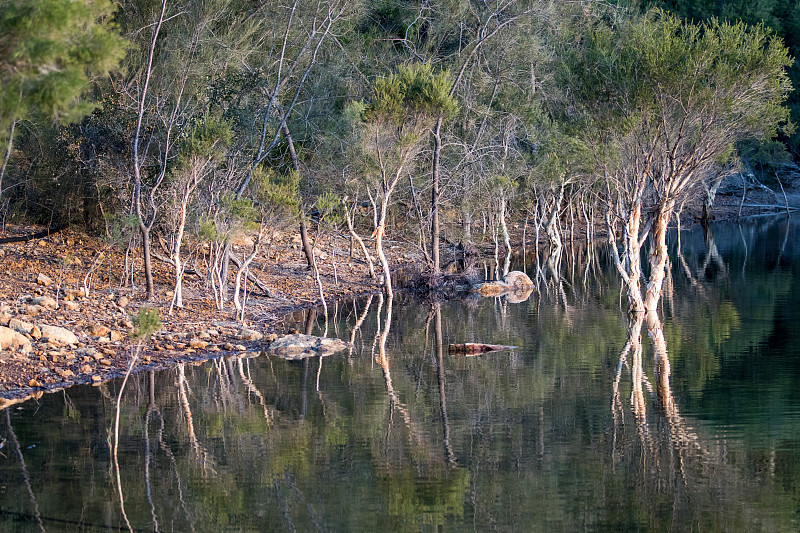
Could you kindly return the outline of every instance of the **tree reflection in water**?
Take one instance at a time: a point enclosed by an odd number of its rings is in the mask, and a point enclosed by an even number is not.
[[[331,331],[354,342],[352,350],[323,360],[285,361],[270,356],[232,357],[132,377],[121,404],[119,463],[126,511],[134,530],[212,531],[273,529],[302,531],[505,530],[782,530],[796,519],[799,456],[795,394],[800,365],[791,366],[792,352],[773,342],[775,323],[798,324],[791,263],[798,255],[784,228],[773,227],[774,246],[759,245],[758,228],[717,228],[712,233],[687,235],[674,259],[661,314],[621,315],[618,280],[602,251],[565,246],[562,266],[541,258],[536,288],[528,301],[506,299],[419,302],[399,292],[390,300],[382,295],[335,307]],[[6,411],[10,423],[0,425],[7,443],[0,458],[0,475],[18,490],[0,491],[0,510],[11,509],[29,518],[24,531],[48,530],[53,517],[92,527],[129,530],[121,513],[111,443],[117,382],[70,390]],[[467,358],[447,355],[448,342],[493,342],[521,346],[517,351]],[[740,432],[740,414],[756,428],[750,435],[727,434],[731,418]],[[311,311],[297,329],[321,333],[322,326]],[[731,241],[740,246],[744,234],[748,250],[731,261]],[[0,529],[13,523],[0,513]],[[745,260],[747,280],[737,278]],[[714,254],[728,262],[721,268]]]

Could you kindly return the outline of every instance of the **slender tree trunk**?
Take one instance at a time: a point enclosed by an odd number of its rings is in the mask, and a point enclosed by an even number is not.
[[[187,206],[186,205],[188,201],[187,195],[182,200],[180,208],[179,223],[176,234],[175,239],[173,257],[173,261],[175,273],[175,286],[173,300],[174,305],[179,308],[183,308],[182,291],[183,266],[181,259],[181,248],[182,240],[185,229],[185,222]],[[172,315],[172,304],[169,310],[169,314]]]
[[[366,261],[370,278],[375,278],[374,265],[365,244],[363,240],[355,231],[352,218],[351,217],[351,213],[347,206],[345,200],[342,200],[342,204],[345,210],[345,217],[350,234],[353,239],[358,242]],[[352,245],[351,247],[351,256],[352,254]]]
[[[312,248],[307,228],[305,214],[301,212],[300,217],[301,217],[299,227],[303,250],[307,263],[307,269],[314,269],[314,261]]]
[[[376,228],[375,235],[375,249],[383,270],[384,284],[384,289],[390,299],[393,297],[393,293],[392,286],[390,268],[385,254],[383,248],[383,239],[385,223],[385,213],[382,212],[378,227]],[[385,210],[382,206],[382,211],[386,211]]]
[[[506,216],[506,200],[504,196],[502,196],[500,201],[501,203],[500,207],[499,220],[504,242],[506,248],[506,252],[503,269],[503,274],[504,278],[508,274],[510,267],[512,249],[511,248],[510,238],[505,218]]]
[[[138,103],[137,123],[133,141],[133,166],[135,182],[134,187],[134,198],[136,213],[142,237],[142,241],[146,283],[146,299],[151,300],[154,295],[154,287],[151,264],[151,252],[150,229],[145,222],[141,207],[141,189],[142,185],[140,156],[139,151],[139,144],[144,113],[145,102],[152,70],[152,66],[157,39],[165,16],[167,0],[162,0],[160,13],[154,29],[152,38],[148,53],[148,60],[140,99]]]
[[[440,239],[439,204],[440,192],[439,188],[440,172],[440,155],[442,147],[441,130],[443,118],[439,116],[433,130],[434,146],[432,165],[431,222],[431,255],[433,263],[433,274],[435,278],[440,272],[440,255],[439,251]]]
[[[632,210],[627,222],[626,239],[627,239],[626,246],[628,254],[628,269],[627,290],[629,302],[629,310],[632,312],[643,312],[645,308],[644,300],[642,295],[641,286],[642,271],[641,266],[641,246],[639,240],[639,232],[641,224],[641,205],[637,204]]]

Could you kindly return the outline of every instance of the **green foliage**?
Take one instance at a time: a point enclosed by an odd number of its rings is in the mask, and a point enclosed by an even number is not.
[[[256,184],[259,201],[273,209],[288,211],[292,216],[296,216],[299,212],[300,199],[299,194],[299,173],[292,171],[285,173],[280,173],[272,169],[266,169],[259,167],[252,171],[252,180]]]
[[[325,192],[318,197],[315,205],[319,215],[320,222],[324,221],[333,224],[339,224],[343,219],[343,215],[341,212],[341,200],[336,194],[329,192]]]
[[[222,160],[226,149],[231,143],[233,136],[231,124],[222,118],[208,114],[204,114],[196,118],[190,127],[185,130],[181,139],[179,149],[180,156],[184,161],[188,161],[195,157],[207,157],[218,163]]]
[[[365,121],[386,120],[401,124],[410,116],[429,117],[436,118],[440,117],[449,118],[455,115],[458,109],[457,102],[449,93],[452,82],[448,72],[434,73],[430,63],[417,63],[409,65],[401,65],[390,76],[377,78],[373,86],[373,94],[363,113],[363,117]]]
[[[698,22],[708,20],[715,17],[730,22],[740,21],[750,24],[762,24],[772,29],[783,41],[790,51],[792,56],[797,57],[800,52],[800,12],[796,3],[786,0],[763,0],[756,2],[745,0],[728,0],[724,2],[676,0],[662,0],[657,4],[684,18]],[[788,102],[793,122],[800,122],[800,97],[796,89],[800,83],[800,67],[795,62],[787,71],[795,89]],[[753,152],[750,160],[756,168],[767,165],[775,161],[768,159],[774,152],[770,151],[766,153]],[[800,137],[794,132],[788,132],[781,139],[788,144],[793,154],[800,154]],[[785,157],[779,155],[779,160]]]
[[[153,334],[161,328],[161,323],[159,314],[157,310],[145,306],[141,306],[138,311],[137,315],[132,317],[135,328],[130,335],[141,341],[149,339]]]
[[[229,219],[242,223],[246,226],[252,225],[254,220],[258,217],[259,213],[253,202],[247,199],[238,199],[232,194],[226,194],[221,200],[220,205]]]
[[[691,24],[661,10],[652,10],[643,17],[597,25],[586,30],[580,48],[567,43],[560,83],[573,89],[572,109],[568,109],[567,121],[573,121],[576,114],[582,124],[589,126],[581,136],[601,154],[610,147],[626,147],[629,158],[638,153],[667,158],[670,146],[679,145],[678,158],[699,157],[692,165],[697,169],[706,170],[731,149],[731,144],[752,139],[770,139],[787,126],[788,112],[784,105],[790,86],[785,71],[792,62],[780,39],[763,27],[712,20],[699,25]]]
[[[110,20],[114,6],[107,0],[88,1],[84,0],[10,0],[3,3],[0,19],[0,72],[4,72],[0,80],[0,123],[5,135],[8,125],[13,121],[27,118],[35,111],[49,118],[64,122],[75,120],[89,112],[94,106],[91,102],[79,99],[92,79],[114,69],[124,54],[124,40],[114,32],[114,27]]]
[[[106,238],[108,242],[118,247],[122,247],[127,244],[129,238],[131,233],[138,225],[138,218],[133,214],[122,214],[118,215],[110,214],[105,217],[108,234]]]
[[[220,235],[216,224],[214,220],[206,217],[204,217],[199,220],[197,234],[200,239],[205,242],[213,242],[219,240]]]

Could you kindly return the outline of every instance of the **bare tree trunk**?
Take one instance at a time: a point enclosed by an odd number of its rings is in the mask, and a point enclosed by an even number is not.
[[[233,301],[238,314],[237,319],[244,322],[245,306],[244,298],[240,300],[239,295],[242,285],[242,280],[243,276],[247,277],[249,265],[258,253],[261,244],[264,236],[265,227],[263,223],[262,223],[259,230],[259,233],[253,245],[253,248],[250,254],[245,258],[240,266],[235,279],[234,296]],[[262,220],[264,218],[262,213]]]
[[[375,232],[375,249],[383,270],[384,284],[384,289],[390,299],[393,297],[390,268],[385,254],[383,248],[383,239],[385,223],[385,214],[382,212],[380,222]],[[385,203],[382,207],[382,211],[385,211]]]
[[[314,262],[313,253],[307,228],[305,213],[301,212],[300,215],[300,220],[299,227],[303,250],[307,263],[307,269],[313,269]]]
[[[366,261],[368,268],[370,278],[375,278],[374,266],[371,258],[362,238],[355,232],[352,215],[346,203],[346,199],[342,199],[342,204],[345,211],[345,217],[351,237],[358,242]]]
[[[431,222],[431,255],[433,262],[433,276],[436,277],[440,272],[440,255],[439,251],[440,239],[439,205],[440,155],[442,147],[441,130],[443,118],[439,116],[433,130],[434,146],[432,165]]]
[[[169,314],[172,315],[173,305],[183,309],[182,290],[182,280],[184,271],[181,259],[181,248],[182,240],[185,229],[185,223],[188,199],[188,189],[181,200],[178,229],[175,236],[175,240],[173,248],[173,262],[175,274],[175,282],[173,299],[169,309]]]
[[[141,171],[142,162],[139,153],[139,144],[144,113],[145,102],[152,71],[152,66],[157,39],[165,16],[167,0],[162,0],[160,13],[154,29],[152,38],[148,53],[148,60],[145,73],[145,77],[140,98],[138,104],[137,122],[133,142],[133,167],[135,180],[134,185],[134,200],[137,218],[142,237],[146,285],[146,297],[149,301],[154,295],[154,286],[151,265],[150,227],[145,223],[141,205],[141,188],[142,184]]]
[[[506,218],[506,201],[505,196],[502,196],[500,200],[500,205],[499,220],[506,249],[506,254],[503,269],[503,276],[505,277],[508,273],[510,268],[511,254],[511,247],[510,238],[505,218]]]
[[[624,265],[619,256],[614,226],[612,222],[612,216],[610,207],[606,213],[606,223],[609,242],[615,267],[625,282],[629,303],[629,312],[638,313],[645,311],[644,301],[641,290],[641,281],[642,273],[641,268],[639,232],[641,224],[641,205],[638,201],[633,206],[625,221],[624,247],[626,255]]]

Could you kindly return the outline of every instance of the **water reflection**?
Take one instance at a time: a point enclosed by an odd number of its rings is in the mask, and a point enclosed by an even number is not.
[[[629,317],[621,312],[620,284],[603,251],[565,245],[560,266],[540,257],[543,276],[529,299],[519,304],[500,299],[421,302],[402,292],[390,300],[380,295],[335,307],[329,331],[354,342],[351,351],[327,358],[291,362],[267,356],[224,359],[133,376],[120,401],[119,481],[114,470],[112,447],[118,383],[72,389],[6,410],[0,429],[0,529],[19,531],[103,530],[126,531],[239,531],[600,530],[795,530],[800,499],[800,403],[795,392],[800,373],[796,328],[800,315],[795,228],[751,226],[684,233],[679,252],[673,242],[669,300],[657,313]],[[466,358],[446,353],[446,344],[480,342],[520,346],[518,350]],[[292,327],[321,335],[324,327],[311,312]]]

